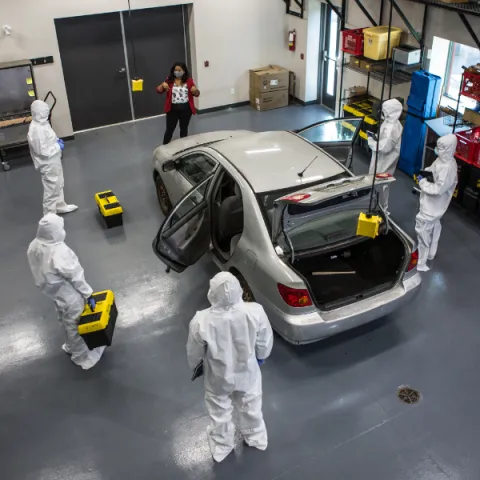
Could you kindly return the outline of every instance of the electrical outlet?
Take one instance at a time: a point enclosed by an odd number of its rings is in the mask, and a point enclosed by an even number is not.
[[[235,95],[235,88],[231,88],[230,93],[232,94],[230,95]]]

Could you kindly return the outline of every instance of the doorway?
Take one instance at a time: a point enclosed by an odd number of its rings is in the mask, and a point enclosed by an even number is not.
[[[323,26],[322,31],[319,68],[319,79],[320,77],[318,96],[322,105],[331,110],[335,110],[337,85],[337,73],[336,64],[339,51],[339,37],[340,21],[337,15],[332,8],[328,4],[322,3],[321,21]]]
[[[174,6],[92,15],[69,18],[55,19],[55,25],[74,132],[158,115],[163,113],[164,98],[156,94],[155,87],[165,80],[173,63],[178,60],[188,62],[184,5]],[[137,76],[144,80],[144,87],[142,92],[132,92],[130,80]]]

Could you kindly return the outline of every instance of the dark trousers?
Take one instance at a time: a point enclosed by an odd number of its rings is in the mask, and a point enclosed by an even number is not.
[[[192,112],[189,103],[184,103],[180,104],[172,104],[171,109],[166,115],[166,130],[164,136],[163,145],[170,143],[174,132],[178,123],[180,123],[180,137],[182,138],[188,136],[188,127],[192,116]]]

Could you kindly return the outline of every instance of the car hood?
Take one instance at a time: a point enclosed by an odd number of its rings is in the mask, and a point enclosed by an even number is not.
[[[156,148],[154,152],[154,159],[159,158],[168,159],[183,151],[202,145],[220,141],[231,138],[252,134],[252,132],[244,130],[227,130],[223,131],[219,131],[203,133],[175,140],[167,145],[162,145]]]

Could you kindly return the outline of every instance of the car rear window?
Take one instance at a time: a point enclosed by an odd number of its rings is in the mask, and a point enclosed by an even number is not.
[[[299,185],[289,188],[275,191],[265,192],[256,194],[258,201],[264,213],[264,215],[269,231],[271,231],[271,228],[273,219],[274,201],[285,196],[299,191]],[[338,180],[344,178],[350,177],[347,171],[345,171],[338,175],[316,182],[304,185],[305,191],[315,186],[317,186],[333,180]],[[295,205],[288,206],[294,208]]]

